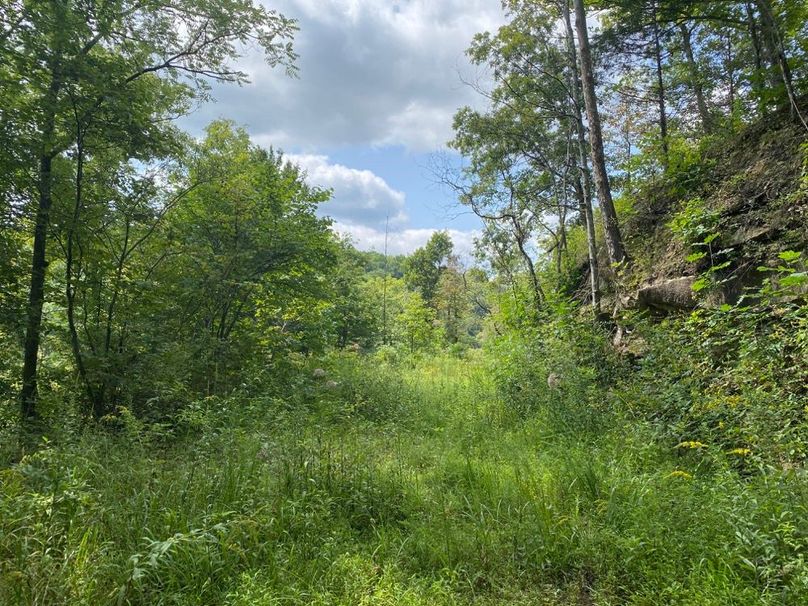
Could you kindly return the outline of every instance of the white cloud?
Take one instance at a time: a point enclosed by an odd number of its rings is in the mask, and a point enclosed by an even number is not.
[[[350,236],[360,250],[374,250],[380,252],[384,251],[385,235],[384,229],[378,229],[358,224],[339,222],[334,223],[334,228],[337,233]],[[438,229],[429,228],[415,229],[409,229],[391,230],[388,235],[388,242],[387,249],[389,254],[408,254],[420,247],[424,246],[429,239]],[[474,238],[478,236],[480,232],[476,230],[465,231],[451,229],[447,230],[454,244],[454,252],[462,259],[466,260],[470,258],[474,247]]]
[[[342,147],[401,147],[412,155],[439,150],[452,136],[452,116],[462,105],[483,106],[486,101],[461,81],[486,77],[470,65],[464,53],[475,33],[494,30],[504,22],[500,0],[263,0],[269,7],[298,20],[300,28],[294,43],[301,75],[295,80],[266,65],[258,52],[250,51],[239,62],[239,68],[248,73],[252,82],[240,87],[214,84],[212,92],[217,103],[203,104],[196,113],[184,120],[184,126],[197,133],[212,120],[223,116],[245,126],[257,144],[299,152],[288,157],[306,170],[311,184],[333,189],[333,199],[322,206],[322,213],[334,217],[338,231],[351,234],[361,248],[383,250],[385,218],[390,218],[390,252],[409,252],[424,244],[436,229],[409,229],[408,214],[414,215],[421,226],[427,221],[425,208],[413,208],[403,193],[372,172],[330,162],[327,152]],[[460,254],[465,256],[472,250],[473,231],[449,230]]]
[[[310,184],[333,189],[333,198],[322,207],[322,211],[338,221],[359,222],[365,225],[384,225],[388,217],[391,225],[400,225],[408,219],[404,211],[405,201],[405,194],[392,188],[382,178],[370,171],[350,168],[343,165],[330,163],[326,155],[292,155],[286,157],[292,162],[300,166],[307,173],[307,180]]]
[[[300,79],[290,79],[265,65],[256,52],[240,62],[253,80],[243,87],[216,86],[213,94],[220,103],[204,107],[190,120],[199,126],[222,114],[247,125],[252,135],[260,135],[279,147],[314,150],[345,145],[402,145],[413,151],[433,151],[452,137],[451,118],[460,105],[484,103],[482,99],[461,81],[460,73],[472,79],[476,71],[463,55],[475,32],[497,29],[503,19],[499,0],[269,0],[268,5],[299,21],[300,28],[295,41],[300,70]]]

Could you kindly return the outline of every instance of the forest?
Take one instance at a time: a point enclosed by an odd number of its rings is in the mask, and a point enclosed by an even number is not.
[[[805,0],[502,0],[503,25],[467,40],[466,58],[490,78],[468,83],[482,103],[455,109],[448,155],[435,159],[433,178],[482,223],[469,255],[442,229],[409,254],[365,250],[337,230],[328,210],[333,191],[316,183],[281,147],[257,142],[237,121],[219,118],[194,137],[181,120],[217,94],[251,80],[244,49],[259,50],[269,69],[301,79],[297,20],[256,0],[0,0],[0,604],[7,605],[664,605],[798,605],[808,603],[808,16]]]

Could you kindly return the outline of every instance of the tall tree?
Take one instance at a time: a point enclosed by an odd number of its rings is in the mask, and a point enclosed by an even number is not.
[[[404,279],[409,287],[420,294],[424,302],[431,305],[434,301],[441,275],[453,250],[453,244],[447,232],[439,231],[434,233],[424,247],[418,249],[406,260]]]
[[[573,99],[572,107],[575,124],[575,139],[577,151],[578,169],[581,177],[577,180],[576,193],[579,199],[580,211],[583,218],[587,237],[587,250],[590,273],[590,287],[592,308],[595,315],[600,314],[600,283],[597,250],[596,234],[592,204],[592,194],[591,177],[587,159],[588,151],[586,143],[586,131],[583,118],[583,91],[580,78],[579,62],[569,5],[569,0],[560,0],[561,12],[565,28],[570,87]]]
[[[791,68],[781,30],[776,18],[772,4],[769,0],[756,0],[762,26],[763,39],[768,49],[773,63],[779,70],[792,114],[797,117],[803,126],[808,130],[808,123],[802,113],[794,86]]]
[[[32,125],[31,138],[25,145],[35,191],[33,245],[20,405],[24,422],[37,417],[37,370],[45,286],[49,219],[54,200],[54,163],[71,149],[87,123],[103,115],[105,122],[128,123],[135,107],[125,102],[133,88],[153,83],[173,100],[175,114],[184,111],[193,97],[204,93],[206,80],[241,82],[247,77],[231,66],[231,60],[238,56],[237,45],[254,42],[262,48],[269,63],[290,66],[294,56],[288,41],[294,29],[294,22],[249,0],[178,0],[168,3],[157,0],[112,0],[107,2],[64,0],[41,2],[31,0],[4,7],[1,56],[28,84],[19,113]],[[138,125],[145,138],[158,125],[149,121]],[[18,10],[19,17],[8,18],[11,9]],[[70,122],[80,124],[80,129],[70,128]]]
[[[506,5],[509,22],[495,33],[477,35],[468,53],[474,63],[486,65],[495,75],[496,87],[491,91],[480,91],[491,100],[485,113],[464,107],[454,116],[455,139],[450,143],[470,161],[459,174],[448,174],[444,181],[457,191],[460,201],[488,223],[496,224],[501,234],[508,234],[522,261],[532,287],[535,310],[542,306],[545,296],[532,242],[538,236],[553,255],[558,268],[566,251],[568,223],[577,210],[584,214],[585,189],[589,191],[588,172],[581,162],[577,141],[578,126],[575,122],[575,102],[568,50],[553,33],[559,15],[558,8],[553,2],[545,4],[524,0],[510,0]]]
[[[713,129],[712,117],[706,101],[701,73],[696,60],[692,42],[692,32],[690,26],[684,22],[679,22],[679,29],[681,37],[682,47],[688,69],[690,85],[694,94],[701,124],[702,130],[707,133],[711,132]]]
[[[324,280],[324,273],[334,269],[336,253],[328,219],[316,216],[318,204],[328,199],[328,192],[306,185],[299,168],[287,162],[279,153],[252,145],[246,132],[225,121],[216,121],[207,128],[207,136],[192,153],[187,179],[200,185],[189,192],[182,204],[171,214],[168,226],[178,251],[161,269],[165,272],[163,298],[173,303],[165,321],[182,340],[182,349],[191,354],[188,364],[194,371],[192,383],[208,393],[220,393],[232,385],[231,380],[255,354],[259,340],[279,349],[295,347],[311,351],[333,340],[333,332],[324,325],[329,322],[325,300],[336,298],[332,282]]]
[[[579,63],[589,130],[591,156],[603,223],[609,259],[612,264],[620,264],[627,260],[627,257],[612,197],[606,165],[601,124],[595,87],[595,83],[586,16],[583,0],[574,0],[576,30],[579,52]]]

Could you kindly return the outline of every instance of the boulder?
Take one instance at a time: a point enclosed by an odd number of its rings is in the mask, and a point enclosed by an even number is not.
[[[696,303],[692,287],[696,277],[690,276],[689,276],[655,282],[639,289],[637,296],[637,306],[644,309],[650,309],[665,312],[695,309]]]

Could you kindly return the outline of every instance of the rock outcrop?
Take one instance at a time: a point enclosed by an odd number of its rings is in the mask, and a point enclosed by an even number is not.
[[[666,312],[694,309],[696,302],[692,288],[695,279],[692,275],[673,279],[659,281],[640,288],[637,294],[637,306],[642,309],[648,309]]]

